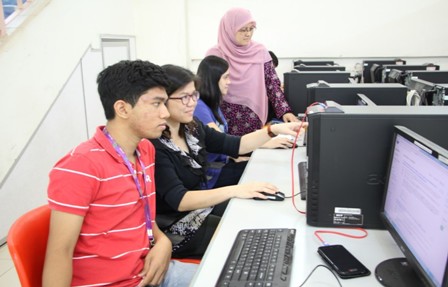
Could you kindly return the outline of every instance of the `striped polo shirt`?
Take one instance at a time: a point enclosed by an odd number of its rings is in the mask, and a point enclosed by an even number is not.
[[[145,257],[148,252],[149,248],[144,211],[144,201],[140,196],[133,178],[124,162],[102,131],[103,127],[98,127],[93,138],[79,145],[68,154],[58,161],[50,173],[50,181],[48,189],[48,199],[50,207],[55,210],[83,216],[84,220],[79,238],[74,251],[73,260],[73,271],[72,286],[135,286],[142,280],[137,274],[142,271]],[[139,180],[149,204],[152,224],[155,222],[155,200],[154,169],[155,150],[152,144],[147,140],[142,140],[137,147],[148,179],[143,180],[142,167],[137,162],[134,166],[138,173]]]

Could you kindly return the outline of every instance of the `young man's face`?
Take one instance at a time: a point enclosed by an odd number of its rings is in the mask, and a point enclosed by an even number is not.
[[[152,139],[160,137],[166,126],[166,120],[170,115],[165,104],[168,98],[167,94],[164,88],[158,87],[150,89],[140,97],[137,103],[132,109],[130,120],[131,128],[142,138],[147,138]]]

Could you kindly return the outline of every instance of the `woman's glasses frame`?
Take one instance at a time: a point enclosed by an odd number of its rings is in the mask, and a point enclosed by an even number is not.
[[[181,104],[187,105],[190,101],[191,99],[196,102],[197,102],[200,97],[200,93],[197,91],[192,92],[194,93],[188,94],[184,93],[184,95],[180,97],[175,97],[177,98],[170,97],[169,100],[179,100],[183,103]]]
[[[244,33],[243,34],[247,33],[251,33],[255,31],[254,30],[257,28],[255,26],[249,27],[243,28],[237,31],[240,33]]]

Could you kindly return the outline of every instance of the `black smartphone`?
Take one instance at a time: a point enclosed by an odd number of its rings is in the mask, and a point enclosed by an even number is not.
[[[370,275],[371,273],[367,268],[342,245],[330,245],[326,246],[322,246],[318,248],[318,253],[331,268],[337,273],[340,278],[346,279]]]

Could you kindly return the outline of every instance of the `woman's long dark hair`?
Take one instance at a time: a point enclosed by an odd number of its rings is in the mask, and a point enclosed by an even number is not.
[[[194,81],[195,87],[198,86],[198,78],[189,70],[185,68],[174,65],[169,64],[161,66],[163,70],[164,70],[169,81],[169,86],[165,89],[169,97],[178,90],[182,88],[188,84]],[[179,135],[183,138],[185,138],[185,126],[192,132],[196,130],[196,125],[195,120],[187,124],[180,123]],[[161,135],[171,139],[171,132],[168,127]]]
[[[224,124],[224,119],[222,119],[218,112],[218,110],[222,102],[223,95],[222,94],[219,87],[219,82],[223,74],[229,69],[229,65],[227,61],[219,57],[211,55],[204,58],[201,62],[198,67],[197,75],[200,80],[198,88],[202,101],[211,109],[213,114],[220,124]]]

